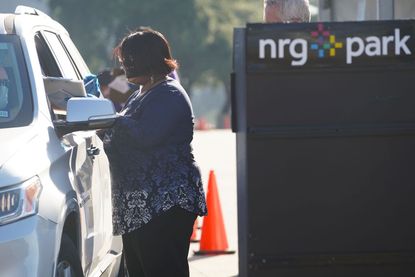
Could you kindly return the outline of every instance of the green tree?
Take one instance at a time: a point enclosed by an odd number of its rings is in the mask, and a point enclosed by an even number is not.
[[[231,71],[233,28],[243,26],[248,22],[261,22],[262,8],[262,0],[179,0],[175,1],[169,0],[136,1],[130,0],[114,0],[110,1],[94,0],[49,0],[52,16],[58,19],[67,29],[93,72],[97,72],[103,68],[118,66],[112,55],[113,49],[125,35],[140,26],[147,26],[157,30],[164,34],[170,42],[174,56],[179,62],[180,66],[179,71],[182,84],[191,93],[193,85],[212,85],[223,84],[227,94],[227,102],[221,107],[223,115],[228,113],[230,109],[230,97],[229,76]],[[218,120],[219,125],[223,123],[221,116]]]
[[[196,83],[202,83],[212,80],[226,83],[231,67],[232,32],[234,27],[241,26],[248,21],[258,21],[261,10],[261,4],[257,1],[240,0],[236,3],[230,0],[191,0],[169,1],[163,0],[141,1],[117,0],[109,1],[91,0],[87,1],[79,0],[50,0],[52,15],[60,21],[69,31],[73,39],[80,49],[88,64],[93,71],[97,71],[105,67],[112,66],[116,64],[112,57],[112,50],[122,37],[139,26],[148,26],[158,30],[165,34],[172,46],[173,54],[181,64],[180,73],[185,86],[189,87]]]

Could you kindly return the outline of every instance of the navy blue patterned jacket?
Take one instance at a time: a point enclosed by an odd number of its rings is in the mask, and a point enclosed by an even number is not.
[[[179,206],[186,210],[199,215],[205,215],[207,211],[200,171],[195,162],[190,144],[193,138],[193,113],[190,101],[185,91],[177,81],[169,78],[143,95],[137,91],[131,96],[112,129],[106,132],[104,139],[104,148],[109,158],[112,178],[113,220],[113,233],[119,235],[128,233],[146,224],[155,216],[175,206]]]

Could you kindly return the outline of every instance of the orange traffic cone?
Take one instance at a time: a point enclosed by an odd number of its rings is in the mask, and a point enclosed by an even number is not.
[[[197,239],[198,222],[198,218],[196,218],[196,219],[193,226],[193,232],[190,239],[191,242],[198,242],[201,240]]]
[[[200,250],[193,252],[197,255],[231,254],[236,252],[227,250],[228,249],[228,245],[220,203],[216,182],[215,174],[212,169],[209,174],[208,188],[207,193],[207,201],[208,215],[204,217],[200,242]]]

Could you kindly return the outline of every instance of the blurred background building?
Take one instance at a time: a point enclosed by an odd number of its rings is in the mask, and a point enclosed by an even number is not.
[[[319,20],[324,21],[357,21],[368,20],[391,19],[411,19],[415,18],[415,0],[346,0],[348,1],[340,0],[320,0],[316,3],[319,8]]]

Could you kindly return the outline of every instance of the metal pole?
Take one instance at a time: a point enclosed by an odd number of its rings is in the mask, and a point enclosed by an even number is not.
[[[394,6],[395,0],[377,0],[377,19],[380,20],[393,20],[394,18]]]
[[[366,0],[359,0],[358,3],[358,9],[357,16],[356,20],[359,21],[363,21],[365,20],[366,10]]]

